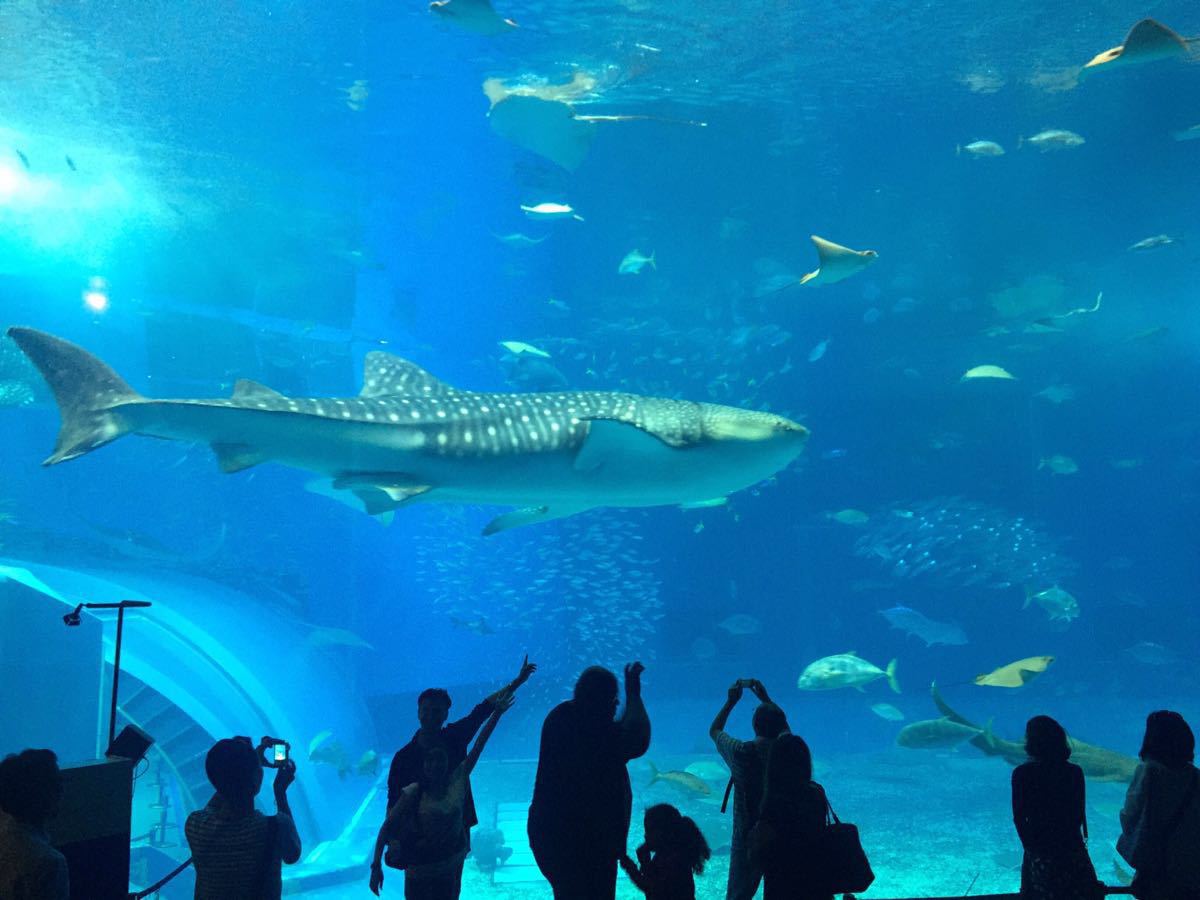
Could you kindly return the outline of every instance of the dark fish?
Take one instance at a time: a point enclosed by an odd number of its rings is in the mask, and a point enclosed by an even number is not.
[[[14,148],[14,152],[20,160],[27,172],[31,170],[30,162],[25,153],[18,149]]]
[[[72,158],[68,155],[65,155],[64,158],[67,165],[72,172],[77,172],[78,170],[76,165]]]

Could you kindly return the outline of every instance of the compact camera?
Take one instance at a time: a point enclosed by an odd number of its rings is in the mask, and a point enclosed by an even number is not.
[[[264,736],[259,745],[259,751],[263,766],[269,768],[279,768],[290,758],[290,743],[274,737]]]

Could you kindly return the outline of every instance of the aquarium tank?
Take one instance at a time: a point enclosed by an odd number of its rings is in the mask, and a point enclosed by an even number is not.
[[[729,773],[708,732],[734,681],[759,679],[812,749],[816,774],[841,818],[857,825],[876,876],[868,898],[1015,892],[1022,852],[1011,818],[1010,779],[1030,716],[1048,714],[1065,725],[1087,777],[1088,852],[1102,881],[1129,882],[1114,843],[1147,712],[1168,707],[1196,723],[1200,518],[1200,71],[1194,3],[958,3],[486,0],[109,4],[12,0],[0,9],[0,550],[0,754],[48,746],[65,766],[105,754],[118,630],[113,603],[143,602],[124,611],[115,731],[133,724],[154,740],[133,771],[130,891],[145,889],[190,857],[183,823],[212,796],[203,761],[214,741],[237,734],[287,741],[298,775],[289,795],[304,854],[282,873],[287,897],[364,897],[393,754],[415,734],[420,691],[447,689],[453,721],[536,662],[471,776],[479,820],[461,886],[465,898],[550,898],[525,834],[543,721],[585,667],[640,663],[653,740],[628,767],[634,794],[629,853],[642,842],[642,810],[669,802],[698,823],[714,854],[695,887],[703,900],[725,896],[733,816],[721,808]],[[755,701],[747,691],[725,727],[748,740]],[[190,898],[195,875],[187,869],[157,895]],[[403,874],[389,869],[383,896],[402,895]],[[620,874],[620,900],[641,894]]]

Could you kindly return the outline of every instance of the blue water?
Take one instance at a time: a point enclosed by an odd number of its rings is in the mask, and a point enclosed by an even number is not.
[[[707,509],[601,510],[482,539],[494,509],[427,505],[399,510],[390,526],[305,489],[311,475],[270,464],[222,476],[206,446],[131,438],[64,466],[41,470],[57,425],[52,397],[10,342],[0,347],[0,558],[12,570],[0,601],[35,617],[87,598],[145,596],[156,604],[126,635],[132,676],[158,693],[193,741],[286,726],[299,761],[306,849],[323,848],[305,871],[359,873],[380,813],[371,766],[351,771],[367,750],[387,758],[414,730],[413,696],[431,683],[450,688],[458,713],[514,675],[525,652],[542,666],[489,746],[476,780],[484,822],[527,798],[540,720],[584,665],[642,659],[659,768],[711,759],[706,728],[735,677],[762,678],[815,750],[819,776],[875,844],[878,896],[991,889],[1015,889],[1005,764],[973,749],[909,750],[893,745],[902,724],[937,716],[926,690],[935,679],[961,713],[1016,741],[1028,716],[1048,712],[1084,741],[1135,755],[1146,711],[1169,706],[1196,720],[1200,361],[1196,293],[1200,143],[1171,137],[1200,121],[1200,66],[1175,61],[1097,72],[1075,83],[1076,69],[1149,13],[1189,37],[1200,25],[1190,4],[1062,4],[1033,13],[1020,3],[815,6],[625,2],[499,4],[522,27],[494,38],[463,32],[413,4],[140,4],[117,14],[103,5],[15,3],[0,8],[0,26],[21,50],[0,60],[0,320],[53,332],[89,348],[150,397],[224,397],[244,377],[297,397],[356,395],[367,350],[394,351],[463,389],[512,390],[503,340],[541,347],[567,385],[770,409],[812,430],[805,454],[774,478]],[[577,71],[596,77],[576,113],[652,117],[599,124],[588,158],[572,173],[493,133],[482,80],[566,82]],[[810,661],[851,650],[881,668],[894,657],[900,687],[801,693],[795,681]],[[877,263],[839,284],[777,290],[818,265],[809,234],[880,254]],[[161,745],[147,764],[173,799],[162,829],[140,843],[179,856],[179,821],[199,801]],[[668,798],[698,818],[715,848],[728,840],[712,800],[658,785],[635,763],[636,805]],[[66,748],[65,759],[93,755],[106,722],[52,721],[21,731],[22,741]],[[900,605],[964,629],[966,645],[930,647],[889,627],[878,611]],[[1096,869],[1109,878],[1119,785],[1089,783]],[[1020,658],[1054,655],[1048,671],[1019,690],[973,686],[973,677]],[[1024,596],[1058,584],[1078,599],[1078,618],[1056,622]],[[937,509],[983,524],[990,536],[963,546],[949,525],[916,526]],[[495,887],[468,863],[467,894],[549,895],[535,881]],[[1045,153],[1019,141],[1051,127],[1079,133],[1082,146]],[[530,222],[519,205],[567,201],[585,221]],[[140,777],[134,823],[159,821],[148,779]],[[617,266],[631,249],[655,253],[656,268],[619,276]],[[983,138],[1001,143],[1004,156],[975,159],[955,148]],[[980,364],[1003,366],[1014,380],[959,380]],[[718,855],[699,890],[718,897],[726,858]],[[47,666],[50,689],[78,689],[60,666]],[[750,635],[719,627],[733,613],[753,617]],[[894,703],[907,721],[883,721],[869,705]],[[518,248],[495,239],[516,231],[545,242]],[[1173,242],[1145,252],[1126,248],[1156,234]],[[7,724],[26,715],[6,685]],[[83,305],[90,284],[107,306],[100,313]],[[929,551],[923,572],[896,562]],[[730,726],[749,734],[749,701]]]

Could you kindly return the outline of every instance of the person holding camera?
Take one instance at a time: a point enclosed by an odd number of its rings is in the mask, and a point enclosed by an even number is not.
[[[772,745],[779,736],[790,730],[783,710],[770,699],[762,682],[755,679],[739,679],[727,690],[727,699],[710,726],[709,733],[715,744],[717,751],[730,769],[734,803],[734,809],[728,881],[726,894],[727,900],[751,900],[757,891],[763,875],[761,869],[751,860],[747,844],[747,836],[757,820],[763,795],[766,767]],[[752,717],[753,741],[735,739],[724,730],[730,714],[741,698],[745,689],[749,689],[760,702]]]
[[[280,900],[282,887],[281,863],[293,864],[299,860],[302,849],[286,794],[296,775],[295,763],[274,749],[283,743],[265,738],[256,749],[247,736],[219,740],[207,754],[204,768],[216,793],[205,807],[189,814],[184,829],[191,850],[196,877],[195,900],[228,900],[235,897],[247,900]],[[269,817],[255,809],[255,800],[263,781],[263,753],[268,750],[273,753],[267,764],[276,769],[273,788],[278,813]]]
[[[370,868],[369,889],[378,896],[384,883],[383,856],[386,847],[393,867],[406,869],[404,892],[407,900],[457,900],[460,894],[463,865],[470,846],[464,817],[469,790],[469,777],[500,718],[514,703],[514,694],[506,688],[490,698],[491,713],[463,762],[451,769],[446,749],[437,746],[425,754],[421,780],[404,787],[379,831]]]

